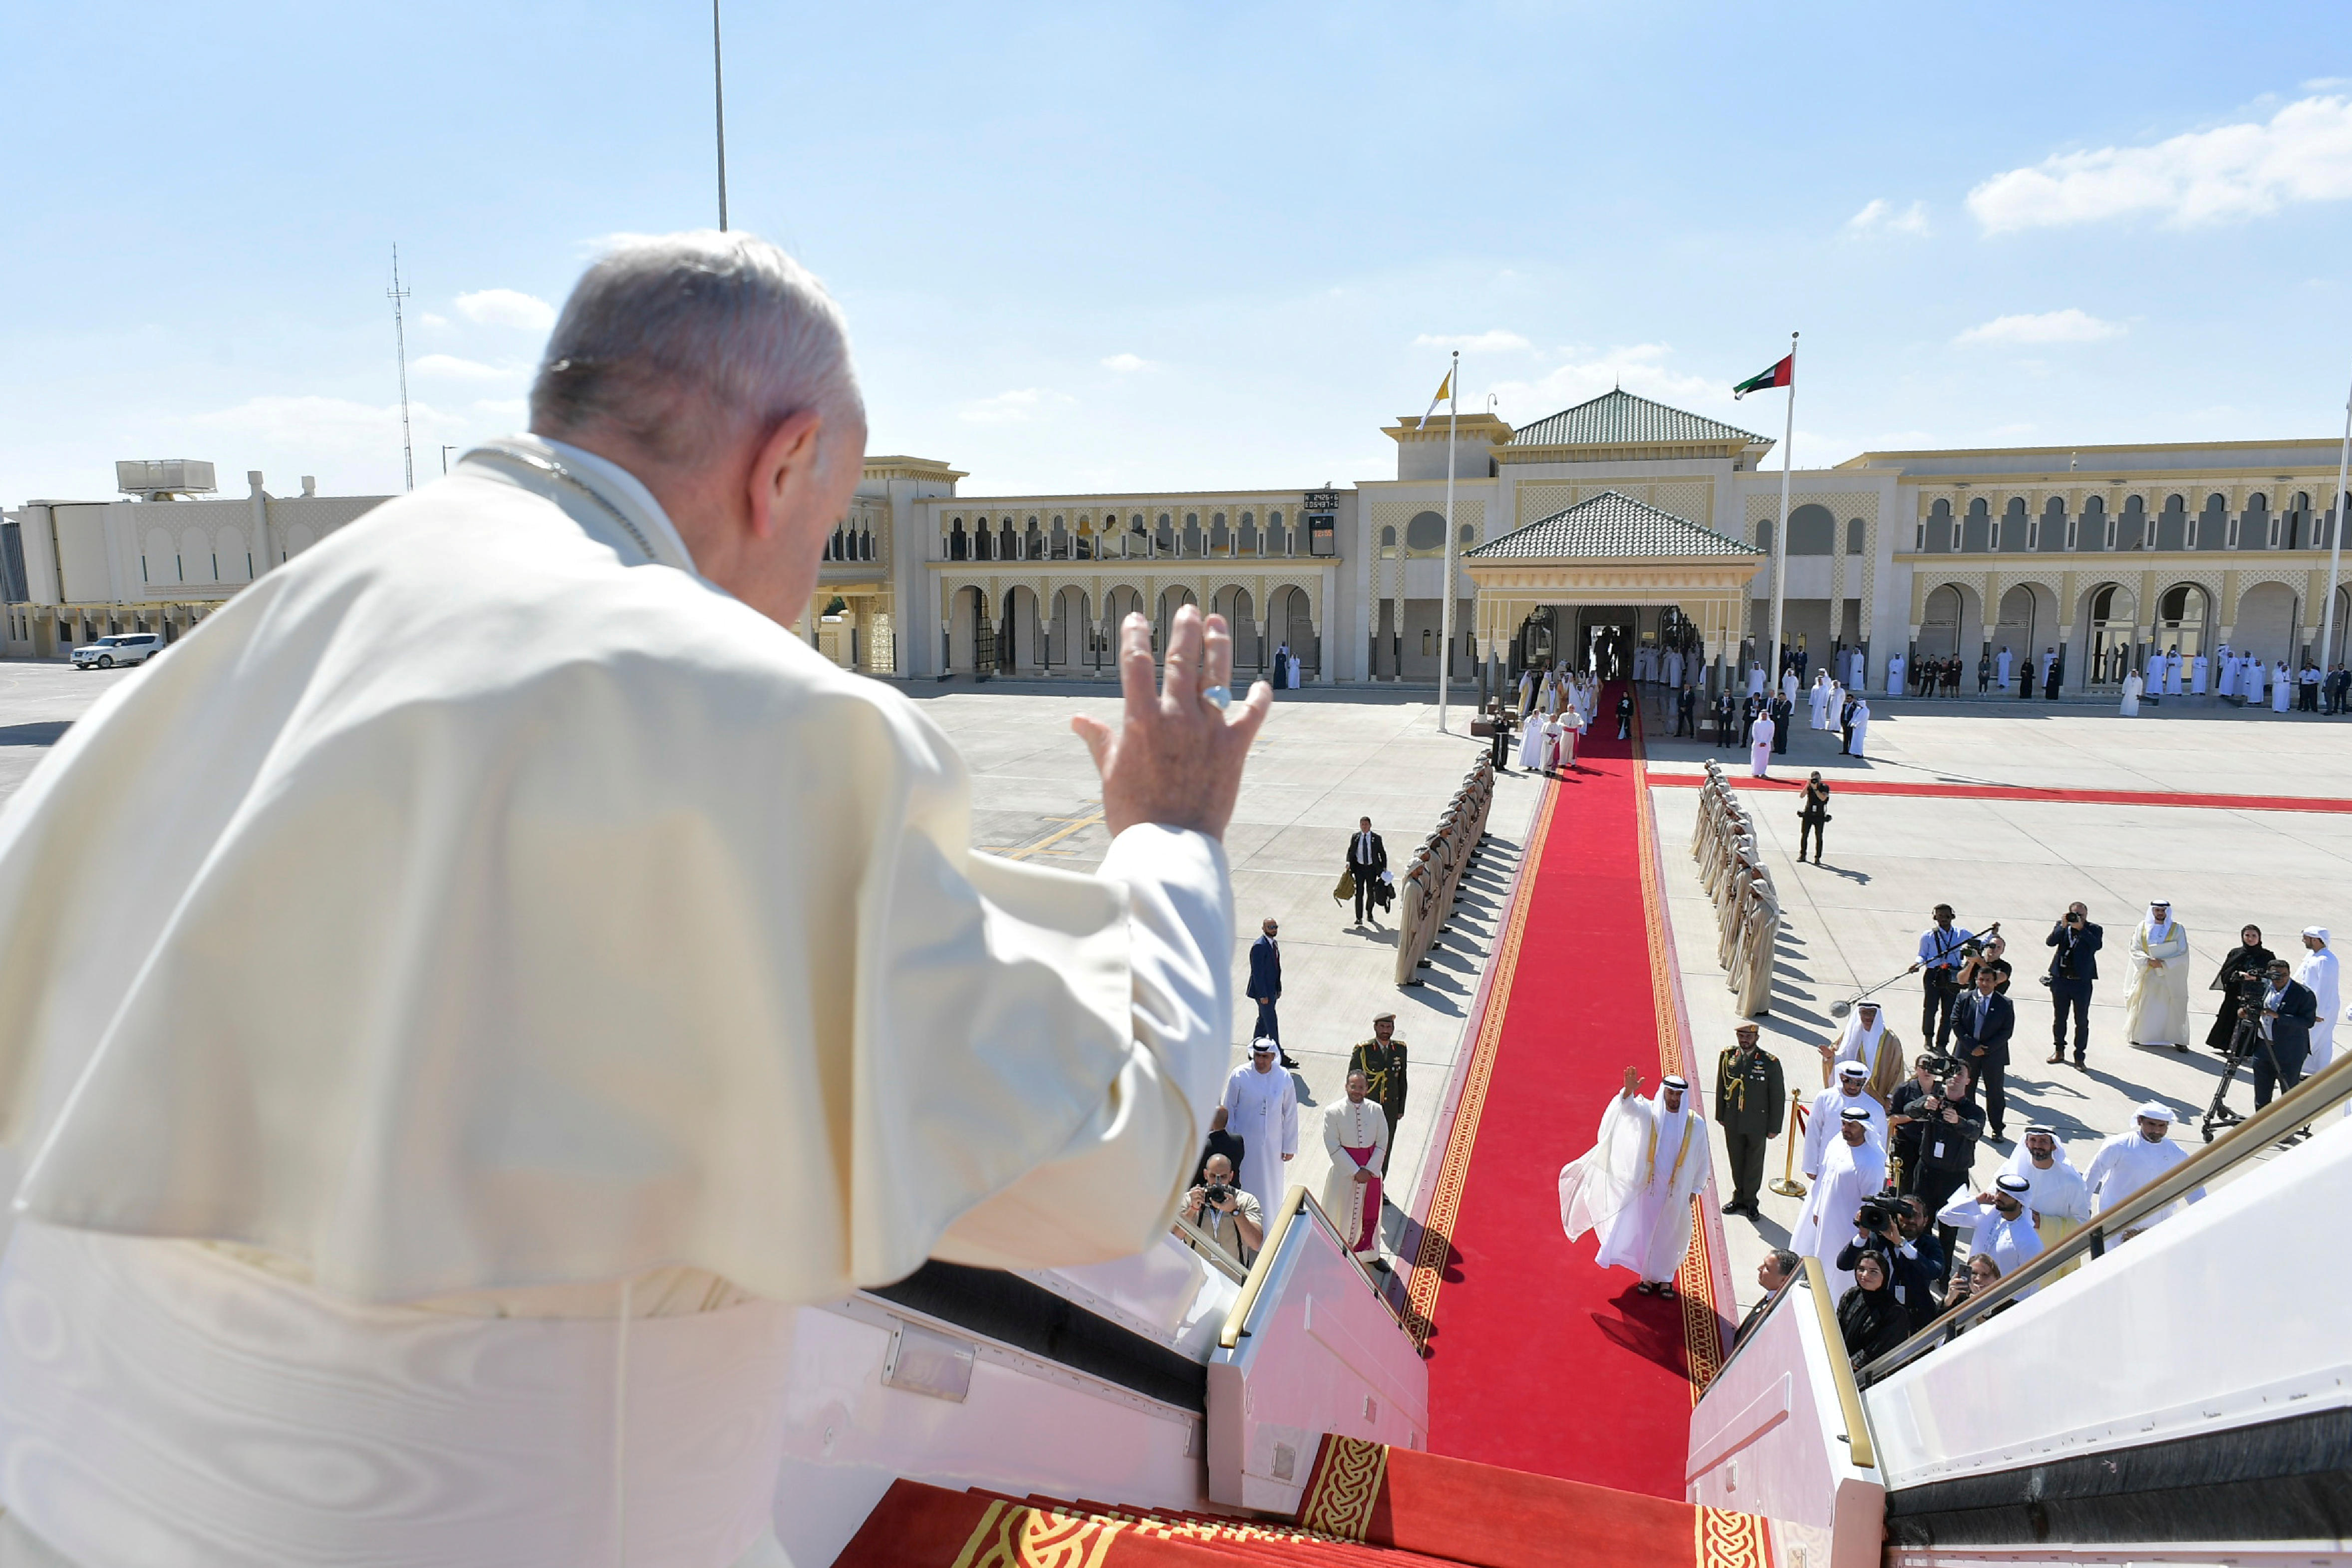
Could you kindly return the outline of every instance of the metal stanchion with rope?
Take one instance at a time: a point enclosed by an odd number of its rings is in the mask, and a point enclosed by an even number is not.
[[[1791,1090],[1791,1106],[1784,1160],[1784,1175],[1769,1184],[1770,1190],[1780,1195],[1794,1197],[1807,1197],[1809,1189],[1802,1184],[1794,1180],[1793,1162],[1795,1148],[1805,1131],[1808,1116],[1801,1090]]]

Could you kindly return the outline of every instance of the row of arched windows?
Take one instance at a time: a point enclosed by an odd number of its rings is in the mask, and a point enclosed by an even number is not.
[[[2127,494],[2113,511],[2103,496],[2091,495],[2071,514],[2063,497],[2052,496],[2036,513],[2022,496],[2011,496],[1998,512],[1988,497],[1975,497],[1957,514],[1950,499],[1937,499],[1917,526],[1914,551],[1925,553],[2273,550],[2326,548],[2331,542],[2331,518],[2315,510],[2310,493],[2299,491],[2275,511],[2266,492],[2250,494],[2242,510],[2231,511],[2226,495],[2212,491],[2195,510],[2182,493],[2167,494],[2151,512],[2147,495]]]
[[[1286,557],[1302,552],[1298,528],[1286,525],[1283,508],[1267,510],[1262,526],[1255,508],[1237,512],[1212,511],[1204,521],[1201,511],[1160,511],[1150,521],[1145,512],[1105,511],[1098,525],[1091,514],[1080,514],[1073,527],[1066,514],[950,515],[941,540],[941,557],[950,560],[1080,560],[1129,558]]]

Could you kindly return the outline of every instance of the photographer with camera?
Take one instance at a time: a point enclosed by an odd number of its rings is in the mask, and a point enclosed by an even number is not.
[[[1916,1109],[1922,1123],[1918,1178],[1912,1190],[1930,1214],[1937,1214],[1967,1182],[1985,1128],[1985,1111],[1971,1099],[1969,1076],[1966,1066],[1955,1064],[1933,1094],[1920,1099]],[[1948,1255],[1951,1245],[1950,1235],[1938,1233]]]
[[[1920,1101],[1939,1092],[1940,1081],[1950,1067],[1948,1059],[1928,1053],[1916,1058],[1914,1077],[1897,1087],[1888,1101],[1888,1144],[1891,1160],[1897,1167],[1895,1184],[1898,1191],[1908,1194],[1916,1189],[1918,1173],[1920,1142],[1924,1125]]]
[[[1232,1162],[1223,1153],[1212,1154],[1206,1162],[1203,1184],[1188,1191],[1182,1215],[1203,1231],[1221,1252],[1246,1269],[1263,1241],[1263,1212],[1257,1199],[1237,1184]],[[1200,1250],[1199,1240],[1187,1237],[1188,1243]]]
[[[2087,906],[2077,900],[2055,924],[2045,944],[2054,950],[2043,983],[2050,989],[2053,1010],[2053,1047],[2048,1062],[2057,1066],[2064,1061],[2069,1011],[2074,1020],[2074,1066],[2084,1069],[2089,1027],[2089,1007],[2097,973],[2096,956],[2103,945],[2103,927],[2087,921]]]
[[[1890,1194],[1875,1194],[1863,1200],[1854,1215],[1854,1237],[1836,1257],[1836,1268],[1856,1273],[1860,1258],[1865,1254],[1877,1255],[1886,1271],[1891,1289],[1908,1315],[1913,1328],[1926,1325],[1940,1310],[1934,1297],[1935,1275],[1926,1267],[1916,1247],[1903,1232],[1904,1200]]]
[[[2292,1090],[2301,1080],[2309,1048],[2310,1033],[2316,1017],[2316,999],[2311,989],[2292,979],[2290,966],[2285,959],[2273,959],[2265,969],[2266,985],[2257,1001],[2254,1023],[2261,1043],[2252,1056],[2255,1110],[2267,1107],[2275,1091]]]

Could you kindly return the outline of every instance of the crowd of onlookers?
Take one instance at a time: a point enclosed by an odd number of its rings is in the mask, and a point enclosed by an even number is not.
[[[1940,904],[1917,944],[1922,1010],[1917,1049],[1909,1051],[1887,1026],[1884,1009],[1865,994],[1836,1042],[1821,1047],[1828,1085],[1791,1119],[1787,1136],[1802,1141],[1807,1206],[1788,1247],[1774,1249],[1757,1275],[1767,1294],[1741,1326],[1743,1335],[1812,1254],[1831,1279],[1846,1350],[1857,1367],[1888,1352],[2189,1157],[2172,1137],[2176,1111],[2156,1099],[2137,1107],[2132,1128],[2100,1142],[2078,1167],[2051,1125],[2032,1123],[2016,1143],[2008,1139],[2009,1084],[2022,999],[1999,925],[1972,933]],[[2053,1043],[2044,1065],[2087,1070],[2089,1005],[2103,953],[2126,982],[2125,1029],[2130,1047],[2186,1053],[2198,1044],[2222,1056],[2226,1067],[2204,1119],[2208,1131],[2243,1120],[2226,1105],[2239,1066],[2249,1068],[2256,1110],[2329,1062],[2342,1003],[2327,930],[2314,925],[2300,933],[2296,963],[2269,950],[2258,927],[2246,926],[2207,984],[2214,1009],[2210,1024],[2190,1013],[2188,939],[2168,903],[2157,902],[2116,952],[2081,902],[2058,916],[2045,940],[2048,965],[2034,980],[2050,999]],[[1742,1143],[1725,1084],[1763,1082],[1754,1027],[1742,1025],[1740,1045],[1723,1056],[1716,1118],[1733,1136],[1734,1192],[1724,1212],[1756,1216],[1760,1148]],[[1985,1144],[2007,1145],[1990,1177],[1978,1169]]]

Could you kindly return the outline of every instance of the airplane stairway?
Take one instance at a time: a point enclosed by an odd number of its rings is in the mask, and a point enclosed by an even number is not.
[[[1014,1498],[979,1489],[958,1491],[903,1479],[894,1484],[839,1558],[835,1568],[1013,1568],[1047,1563],[1075,1568],[1145,1568],[1153,1564],[1458,1564],[1485,1568],[1768,1568],[1773,1563],[1772,1531],[1762,1517],[1506,1469],[1339,1436],[1322,1441],[1297,1512],[1288,1520]]]

